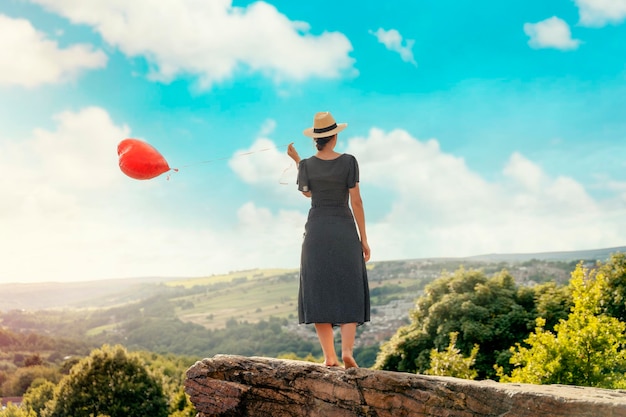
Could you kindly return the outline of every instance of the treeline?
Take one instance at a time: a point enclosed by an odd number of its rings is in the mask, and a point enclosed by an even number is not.
[[[196,412],[182,388],[185,370],[193,363],[192,359],[168,355],[159,355],[149,352],[141,352],[129,353],[122,345],[112,346],[105,345],[101,348],[92,350],[88,357],[74,358],[59,366],[46,363],[21,368],[13,382],[21,382],[20,392],[6,392],[1,395],[24,395],[21,407],[9,404],[6,410],[0,410],[0,417],[143,417],[148,415],[155,417],[194,417]],[[6,382],[2,390],[7,391]]]
[[[0,361],[2,358],[2,354],[6,355],[7,353],[24,351],[31,352],[51,351],[56,353],[55,357],[62,357],[68,355],[79,354],[84,355],[90,351],[91,346],[83,341],[74,339],[62,338],[43,335],[31,332],[23,333],[18,333],[5,328],[0,327],[0,357]]]
[[[72,363],[66,359],[88,355],[93,347],[84,341],[53,337],[32,333],[17,333],[4,328],[0,328],[0,396],[20,396],[27,390],[34,380],[41,379],[57,382],[60,378],[60,373],[68,371]]]
[[[426,287],[425,294],[418,299],[409,325],[400,328],[392,338],[382,346],[375,365],[377,369],[450,375],[454,376],[467,375],[470,367],[475,371],[475,377],[515,382],[544,383],[555,383],[613,388],[626,388],[626,257],[622,254],[614,254],[607,263],[585,267],[582,262],[578,264],[567,287],[551,283],[527,287],[518,286],[506,269],[489,278],[483,271],[459,269],[451,274],[446,274]]]
[[[285,329],[288,319],[271,317],[256,323],[232,319],[227,322],[225,328],[211,330],[199,325],[182,321],[175,316],[175,302],[165,295],[160,295],[144,301],[106,310],[82,311],[54,311],[36,312],[12,311],[1,315],[4,328],[0,328],[0,346],[4,353],[0,355],[0,379],[23,365],[24,357],[31,355],[40,355],[51,363],[57,363],[66,356],[85,356],[93,349],[105,344],[120,344],[133,351],[143,350],[163,354],[183,355],[199,359],[221,353],[275,357],[287,355],[320,357],[323,352],[315,339],[303,338]],[[355,355],[361,358],[363,366],[373,366],[378,346],[355,349]],[[66,337],[54,337],[39,334],[43,333],[67,335]]]
[[[136,317],[118,326],[115,330],[90,337],[84,337],[82,341],[50,337],[32,333],[18,333],[5,329],[0,329],[0,395],[22,395],[25,383],[6,383],[12,377],[21,378],[19,370],[27,365],[31,358],[42,358],[38,362],[45,362],[46,366],[59,365],[68,357],[87,356],[91,350],[103,344],[120,344],[133,351],[148,351],[160,354],[173,354],[201,359],[221,353],[275,357],[291,354],[301,357],[312,355],[316,357],[321,356],[321,349],[316,341],[306,340],[284,329],[287,319],[272,318],[256,323],[239,322],[233,319],[228,322],[226,328],[217,330],[208,330],[201,326],[190,323],[185,323],[173,317],[157,317],[148,315],[143,317]],[[368,363],[372,365],[376,355],[370,352]],[[22,387],[15,389],[7,389],[8,385]]]
[[[444,272],[427,286],[410,314],[410,324],[400,328],[392,338],[381,346],[371,346],[359,349],[355,353],[360,366],[388,370],[517,382],[574,384],[613,388],[626,386],[626,257],[616,253],[605,263],[581,263],[576,266],[567,285],[550,282],[532,286],[521,285],[507,270],[489,271],[460,267],[452,273]],[[163,383],[168,414],[180,416],[190,411],[181,387],[184,370],[195,360],[221,353],[317,360],[322,354],[316,338],[304,339],[285,329],[288,320],[273,317],[254,324],[232,318],[223,329],[209,330],[199,325],[183,322],[176,317],[177,300],[165,293],[143,301],[105,310],[35,312],[13,311],[1,315],[0,342],[0,395],[52,399],[58,404],[63,401],[59,393],[73,367],[86,370],[96,354],[100,358],[132,356],[132,366],[141,366]],[[406,286],[388,283],[372,290],[372,297],[379,301],[401,296]],[[64,415],[41,410],[33,416]],[[129,351],[141,351],[139,363]],[[189,290],[177,289],[176,294],[187,294]],[[392,277],[395,270],[383,270]]]
[[[159,353],[172,353],[200,357],[210,357],[216,354],[225,353],[251,356],[256,355],[275,357],[287,353],[295,353],[302,356],[309,354],[318,355],[322,353],[317,344],[303,339],[284,329],[287,324],[287,319],[272,318],[255,323],[250,323],[232,319],[228,321],[225,329],[210,330],[192,323],[185,323],[175,318],[165,319],[150,317],[143,317],[134,319],[125,323],[114,333],[110,333],[96,338],[108,343],[120,343],[131,349],[138,349],[147,350]]]
[[[572,272],[580,261],[550,260],[533,259],[522,261],[495,261],[457,258],[459,259],[428,259],[397,261],[376,262],[368,272],[368,276],[371,282],[385,281],[400,277],[410,277],[416,285],[422,287],[440,276],[443,271],[454,271],[462,267],[468,269],[479,269],[489,276],[498,273],[503,270],[507,270],[515,277],[517,282],[528,282],[541,283],[554,282],[566,285]],[[585,264],[595,263],[595,259],[582,259]]]
[[[171,301],[170,295],[159,295],[143,301],[111,309],[88,311],[39,311],[35,312],[11,311],[1,315],[0,342],[0,346],[27,347],[33,352],[57,350],[67,352],[87,352],[92,348],[105,344],[122,344],[130,349],[203,357],[211,356],[217,353],[225,353],[274,356],[291,352],[301,355],[322,353],[314,343],[304,340],[283,328],[287,323],[286,319],[271,318],[253,324],[245,321],[229,320],[225,329],[210,330],[196,324],[181,321],[175,314],[175,301]],[[59,347],[63,345],[68,345],[63,350]],[[56,335],[51,337],[42,334]]]

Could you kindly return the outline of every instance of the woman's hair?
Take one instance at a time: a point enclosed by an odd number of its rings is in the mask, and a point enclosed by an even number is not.
[[[326,137],[315,138],[316,146],[317,149],[321,151],[325,146],[325,145],[333,139],[335,135],[330,136]]]

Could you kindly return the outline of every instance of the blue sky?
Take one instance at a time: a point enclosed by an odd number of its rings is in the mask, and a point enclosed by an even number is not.
[[[626,0],[486,1],[346,1],[342,2],[150,0],[1,0],[0,5],[0,180],[0,282],[72,281],[143,276],[188,277],[254,268],[297,268],[308,203],[295,189],[296,169],[285,154],[287,143],[294,142],[302,157],[314,154],[312,142],[302,135],[317,111],[331,111],[338,121],[350,125],[339,137],[338,151],[352,153],[359,159],[372,261],[432,257],[457,257],[488,253],[559,251],[626,245]],[[118,166],[117,144],[126,137],[141,138],[157,148],[177,171],[139,182],[123,175]]]

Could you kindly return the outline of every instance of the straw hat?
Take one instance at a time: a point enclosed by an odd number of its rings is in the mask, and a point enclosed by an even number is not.
[[[343,123],[337,124],[330,112],[317,112],[314,117],[313,127],[304,130],[304,135],[313,138],[328,137],[340,132],[347,127],[347,123]]]

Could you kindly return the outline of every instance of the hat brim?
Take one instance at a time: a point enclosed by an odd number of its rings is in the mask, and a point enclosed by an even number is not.
[[[314,128],[308,128],[303,131],[304,135],[312,138],[316,138],[333,136],[333,135],[342,131],[347,127],[347,123],[338,123],[336,128],[326,132],[318,133],[314,132]]]

